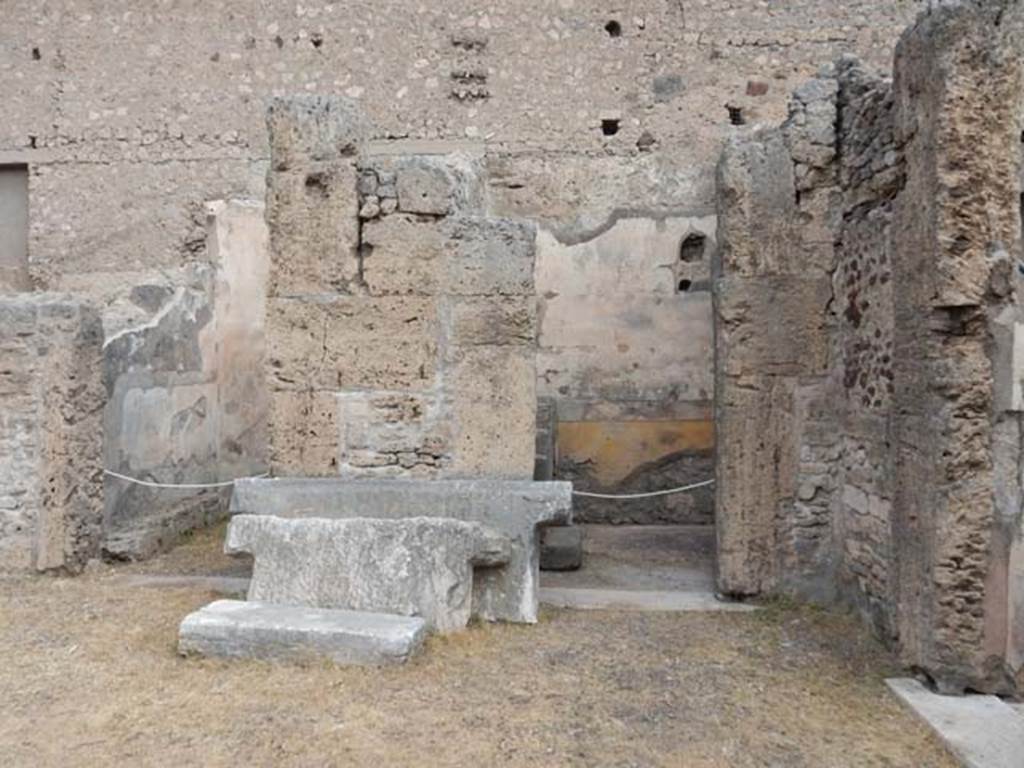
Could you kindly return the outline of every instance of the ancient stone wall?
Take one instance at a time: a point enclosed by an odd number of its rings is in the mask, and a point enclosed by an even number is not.
[[[898,646],[905,662],[929,672],[943,690],[1018,691],[1024,678],[1021,609],[1024,570],[1021,566],[1020,352],[1021,172],[1024,113],[1024,6],[1017,0],[980,0],[932,8],[906,33],[897,50],[894,84],[870,74],[857,61],[841,60],[832,74],[808,87],[831,90],[838,130],[821,170],[833,177],[822,220],[792,216],[791,206],[804,206],[804,194],[788,196],[778,181],[790,161],[799,170],[805,153],[794,131],[807,128],[807,98],[798,90],[791,119],[781,128],[756,135],[727,149],[720,171],[721,275],[717,278],[718,350],[720,584],[725,590],[743,593],[791,592],[818,599],[834,594],[858,605],[882,636]],[[830,290],[823,307],[808,303],[797,281],[779,282],[771,266],[783,262],[773,243],[819,241]],[[765,354],[754,328],[776,326],[791,329],[817,320],[823,333],[790,348],[781,372]],[[815,421],[802,419],[799,393],[821,385]],[[751,277],[737,256],[745,244],[758,265]],[[813,379],[809,365],[820,351],[828,376]],[[817,535],[809,535],[803,502],[814,504]],[[774,201],[785,209],[768,217],[757,201]],[[740,288],[775,300],[750,301]]]
[[[151,302],[156,312],[152,320],[128,327],[110,336],[104,345],[104,378],[109,397],[104,414],[104,455],[106,469],[150,483],[171,484],[217,483],[265,471],[267,397],[264,372],[264,314],[268,259],[267,232],[261,202],[219,201],[208,205],[208,260],[187,266],[191,281],[171,292],[160,284],[144,284],[135,288],[136,301]],[[110,557],[141,558],[176,542],[182,534],[226,516],[229,489],[182,489],[150,487],[110,476],[106,480],[103,551]]]
[[[534,231],[527,225],[484,215],[478,157],[462,152],[434,154],[411,145],[408,152],[377,152],[368,144],[366,122],[349,101],[310,97],[276,102],[269,115],[274,159],[268,181],[272,261],[268,323],[269,373],[272,390],[271,453],[274,470],[291,475],[533,476],[536,413],[535,366]]]
[[[703,281],[710,252],[689,278],[679,268],[681,242],[694,227],[713,245],[714,167],[723,139],[750,124],[784,118],[789,90],[839,53],[848,50],[887,66],[892,42],[917,5],[913,0],[820,0],[755,4],[733,0],[635,0],[626,5],[599,0],[404,3],[397,0],[305,3],[183,0],[170,5],[125,8],[94,0],[8,1],[0,50],[0,88],[6,115],[0,130],[0,163],[28,167],[28,263],[17,268],[19,284],[83,293],[100,306],[108,336],[152,322],[162,306],[151,294],[195,290],[193,262],[206,260],[205,202],[211,199],[263,199],[270,147],[264,116],[270,98],[314,92],[355,99],[376,127],[373,137],[379,146],[440,141],[465,148],[479,158],[484,208],[492,215],[537,223],[538,284],[544,283],[538,325],[544,361],[538,372],[538,389],[556,399],[567,450],[560,472],[591,488],[643,490],[675,485],[706,473],[711,430],[711,313]],[[709,520],[708,499],[669,497],[647,505],[595,504],[594,519]],[[693,284],[686,295],[676,295],[684,278]],[[132,290],[147,285],[149,298]]]
[[[86,304],[63,296],[39,295],[0,297],[0,448],[0,571],[79,571],[100,549],[103,502],[101,417],[104,399],[101,375],[102,328],[98,313]]]

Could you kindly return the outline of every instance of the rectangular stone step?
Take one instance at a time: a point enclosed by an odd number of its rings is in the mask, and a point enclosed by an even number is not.
[[[220,599],[185,617],[179,629],[179,652],[185,655],[296,661],[325,658],[344,665],[378,666],[404,663],[421,649],[426,633],[425,623],[421,618],[336,609],[322,609]]]

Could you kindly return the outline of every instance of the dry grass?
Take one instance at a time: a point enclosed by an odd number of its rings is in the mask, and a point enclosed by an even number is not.
[[[77,579],[17,579],[0,581],[0,761],[5,766],[438,766],[784,766],[788,768],[834,766],[954,766],[930,736],[888,696],[881,679],[891,671],[891,660],[846,617],[779,607],[754,615],[690,615],[546,612],[538,627],[478,626],[463,634],[432,641],[426,654],[406,668],[383,670],[186,660],[175,655],[176,626],[182,617],[214,596],[190,589],[148,589],[126,586],[123,574],[133,565]],[[181,565],[210,545],[202,539],[163,562]]]

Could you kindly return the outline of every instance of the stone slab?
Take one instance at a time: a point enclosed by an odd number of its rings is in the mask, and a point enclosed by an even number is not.
[[[548,587],[540,589],[541,603],[554,607],[583,610],[609,610],[655,612],[691,612],[700,611],[723,612],[748,612],[757,610],[756,606],[735,602],[720,601],[712,592],[596,589],[578,588]]]
[[[550,525],[568,525],[571,521],[572,483],[492,480],[353,480],[304,478],[245,479],[235,484],[231,507],[234,513],[262,514],[289,518],[302,517],[403,519],[410,517],[446,517],[482,523],[508,536],[511,543],[510,561],[505,567],[479,570],[474,577],[472,614],[485,620],[533,623],[537,621],[540,554],[540,528]]]
[[[998,697],[987,695],[947,696],[932,692],[917,680],[908,678],[886,680],[889,689],[934,731],[965,768],[1020,768],[1024,763],[1024,718]]]
[[[426,625],[422,619],[355,611],[320,609],[220,599],[185,617],[179,629],[179,653],[186,655],[296,661],[325,658],[339,664],[372,666],[404,663],[419,651],[426,635]]]
[[[541,540],[541,569],[547,571],[567,571],[576,570],[581,567],[583,558],[583,530],[577,526],[558,526],[543,529]]]
[[[493,567],[508,563],[511,547],[507,537],[475,522],[422,517],[393,520],[366,518],[337,519],[315,518],[288,519],[264,515],[236,515],[228,527],[225,551],[230,554],[247,553],[254,556],[253,576],[248,589],[248,600],[268,603],[370,611],[422,617],[431,631],[450,632],[465,628],[471,616],[474,566]]]

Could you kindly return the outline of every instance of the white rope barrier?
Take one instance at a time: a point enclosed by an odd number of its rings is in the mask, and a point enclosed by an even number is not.
[[[672,489],[644,493],[626,494],[606,494],[578,491],[572,491],[573,495],[583,497],[605,499],[639,499],[663,496],[681,493],[709,486],[714,484],[715,480],[714,479]]]
[[[269,473],[239,478],[227,481],[208,483],[160,483],[138,479],[109,470],[104,470],[105,475],[112,477],[144,487],[164,489],[174,489],[187,490],[221,488],[232,486],[240,480],[255,479],[269,477]]]

